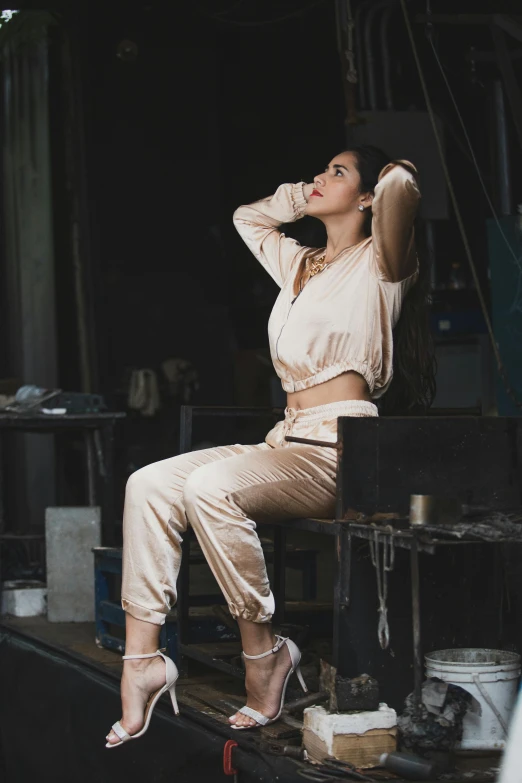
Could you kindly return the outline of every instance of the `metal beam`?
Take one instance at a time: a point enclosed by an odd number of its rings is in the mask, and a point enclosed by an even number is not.
[[[505,88],[510,104],[513,118],[521,148],[522,148],[522,96],[509,54],[505,34],[497,25],[492,26],[492,34],[496,52],[499,68],[501,72]]]
[[[417,14],[414,21],[421,24],[432,23],[456,25],[487,25],[493,23],[493,15],[489,14]]]
[[[502,14],[496,14],[493,18],[494,24],[518,40],[522,42],[522,19],[519,17],[509,16]]]
[[[500,28],[518,40],[522,42],[522,15],[493,14],[417,14],[414,21],[419,24],[432,23],[454,25],[488,25]]]
[[[477,62],[497,62],[497,57],[496,52],[476,50],[469,50],[466,55],[466,60],[470,62],[474,61]],[[522,48],[519,47],[508,52],[509,56],[512,61],[522,59]]]

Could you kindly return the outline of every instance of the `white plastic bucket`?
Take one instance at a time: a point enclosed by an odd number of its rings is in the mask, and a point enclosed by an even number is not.
[[[482,715],[468,712],[464,718],[462,742],[457,747],[468,750],[480,750],[503,749],[506,743],[506,732],[516,700],[521,667],[521,659],[519,654],[507,651],[483,649],[463,648],[435,651],[425,656],[427,677],[435,677],[462,687],[473,695],[482,706]]]

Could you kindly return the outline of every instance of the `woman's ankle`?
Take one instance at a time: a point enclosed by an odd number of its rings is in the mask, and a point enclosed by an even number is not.
[[[260,644],[249,644],[248,648],[243,647],[243,651],[245,655],[252,656],[257,656],[270,651],[273,649],[276,643],[275,638],[273,639],[269,639],[259,643]]]
[[[154,654],[159,648],[160,626],[140,620],[127,613],[126,616],[126,644],[125,655],[135,655]]]
[[[125,668],[130,669],[143,669],[148,667],[156,658],[148,658],[146,659],[138,659],[124,660],[123,663]]]
[[[238,618],[238,623],[241,635],[243,651],[246,655],[259,655],[269,651],[275,646],[276,640],[271,623],[255,623]]]

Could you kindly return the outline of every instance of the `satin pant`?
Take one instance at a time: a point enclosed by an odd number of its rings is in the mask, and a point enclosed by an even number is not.
[[[279,422],[267,435],[264,443],[252,445],[233,445],[190,452],[146,466],[131,475],[127,485],[123,525],[124,542],[123,555],[122,604],[124,610],[137,619],[160,625],[176,601],[176,582],[180,566],[182,534],[191,524],[206,559],[224,595],[233,616],[256,622],[269,622],[274,612],[274,600],[269,583],[262,549],[256,531],[256,521],[300,517],[333,518],[335,510],[337,454],[336,448],[286,442],[284,437],[291,436],[335,443],[337,436],[337,416],[377,416],[377,406],[365,401],[345,401],[302,410],[286,408],[284,421]]]

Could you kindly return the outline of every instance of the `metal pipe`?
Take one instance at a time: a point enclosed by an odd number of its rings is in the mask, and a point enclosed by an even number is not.
[[[388,31],[391,14],[393,9],[390,7],[385,10],[382,16],[380,26],[380,37],[383,66],[383,80],[385,96],[386,109],[391,111],[394,108],[393,103],[393,98],[391,82],[391,78],[390,55],[388,41]]]
[[[358,122],[355,95],[358,78],[354,47],[354,21],[351,8],[351,0],[335,0],[335,14],[338,52],[340,58],[346,114],[345,121],[347,130]],[[348,133],[347,143],[352,144]]]
[[[373,55],[372,34],[373,19],[377,10],[382,4],[378,3],[368,11],[365,22],[364,33],[364,43],[365,51],[368,86],[369,109],[373,111],[377,110],[377,97],[375,75],[374,64],[375,66],[375,59]]]
[[[95,467],[95,446],[92,430],[85,430],[84,435],[84,441],[86,454],[87,472],[87,487],[88,505],[92,507],[96,505],[96,490]]]
[[[512,205],[512,199],[509,142],[507,129],[504,90],[501,80],[495,80],[493,84],[493,93],[495,124],[495,152],[496,174],[499,210],[502,215],[508,215],[512,214],[511,203]]]
[[[373,54],[372,37],[372,31],[374,18],[376,14],[380,9],[389,5],[391,0],[385,0],[382,2],[373,3],[370,8],[366,17],[364,35],[364,42],[368,82],[369,105],[371,110],[375,111],[378,107],[377,92],[375,74],[375,59]]]
[[[300,712],[305,708],[312,705],[323,703],[330,700],[330,691],[318,691],[320,692],[310,693],[305,696],[286,703],[284,709],[287,712]]]
[[[334,6],[335,8],[336,37],[338,53],[341,58],[342,54],[343,46],[342,43],[342,30],[341,11],[340,6],[345,0],[335,0]]]
[[[436,290],[437,282],[436,255],[435,227],[433,220],[425,220],[424,224],[425,226],[425,234],[426,250],[428,258],[430,275],[430,287],[432,291]]]
[[[367,108],[366,103],[366,95],[363,53],[362,20],[363,10],[367,4],[363,2],[358,5],[355,14],[355,48],[358,76],[359,108],[363,109]]]
[[[414,693],[415,712],[419,710],[422,703],[422,662],[420,612],[420,583],[419,572],[418,545],[416,532],[413,532],[410,554],[411,574],[412,606],[413,642]]]

